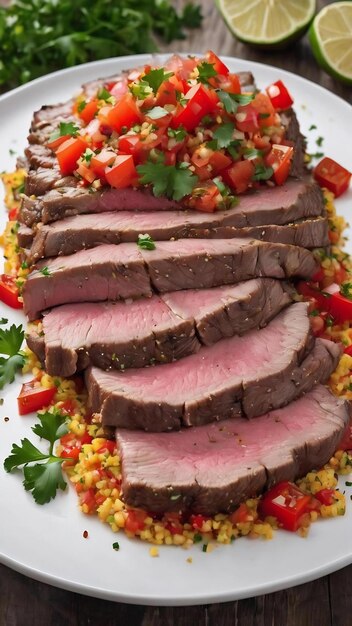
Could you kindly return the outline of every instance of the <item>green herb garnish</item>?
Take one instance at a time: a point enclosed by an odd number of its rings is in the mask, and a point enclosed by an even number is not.
[[[55,442],[68,432],[66,421],[66,417],[57,410],[53,412],[47,412],[37,415],[39,422],[32,427],[32,431],[41,438],[49,442],[49,449],[47,453],[41,451],[26,438],[21,440],[21,445],[13,444],[11,454],[4,460],[4,467],[7,472],[11,472],[15,469],[22,467],[24,478],[23,485],[26,491],[30,491],[37,504],[45,504],[55,497],[58,489],[65,490],[67,485],[63,477],[62,470],[62,463],[68,459],[58,457],[53,454],[53,450]]]
[[[153,193],[156,197],[165,196],[170,199],[178,201],[192,192],[193,188],[199,179],[188,169],[188,163],[180,163],[174,166],[166,166],[164,163],[164,155],[158,155],[158,161],[154,162],[150,160],[144,164],[137,167],[137,171],[140,177],[139,180],[142,184],[152,184]]]
[[[255,172],[252,178],[255,181],[265,180],[269,180],[272,176],[274,172],[273,168],[271,167],[266,167],[263,165],[257,165],[255,168]]]
[[[209,63],[205,62],[203,62],[197,66],[197,69],[199,73],[198,80],[200,82],[204,84],[208,84],[210,78],[217,76],[217,73],[214,67],[214,64]]]
[[[0,390],[7,384],[13,382],[17,370],[21,369],[25,363],[25,357],[21,349],[24,337],[24,331],[22,325],[16,326],[14,324],[8,329],[0,329],[0,354],[5,355],[5,356],[0,357]],[[3,317],[0,324],[3,324],[7,322]]]
[[[165,72],[164,68],[160,68],[158,69],[153,69],[144,76],[143,77],[143,81],[147,83],[152,89],[155,95],[156,94],[160,86],[164,81],[173,76],[173,72]]]
[[[50,276],[51,274],[50,270],[49,270],[48,266],[44,266],[44,267],[38,270],[43,276]]]
[[[120,546],[118,542],[116,540],[112,545],[113,549],[116,551],[118,551],[120,548]]]
[[[72,122],[60,122],[59,127],[59,128],[52,133],[49,138],[49,143],[54,141],[60,137],[60,136],[64,136],[69,135],[74,137],[78,134],[79,128],[77,125]]]
[[[156,247],[154,240],[151,238],[149,234],[139,234],[137,244],[140,248],[148,250],[154,250]]]
[[[244,106],[248,104],[256,97],[252,94],[234,94],[226,92],[222,90],[217,90],[218,97],[223,104],[226,112],[232,114],[236,113],[239,105]]]

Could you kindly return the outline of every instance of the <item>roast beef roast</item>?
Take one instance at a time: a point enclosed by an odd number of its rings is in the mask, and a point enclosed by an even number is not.
[[[110,212],[99,215],[94,214],[73,216],[41,227],[37,230],[27,258],[32,263],[42,258],[71,254],[82,249],[88,249],[104,243],[118,244],[122,242],[137,242],[139,233],[148,233],[154,241],[164,241],[183,238],[251,238],[279,243],[285,243],[310,248],[327,247],[330,243],[328,233],[328,220],[325,216],[284,225],[251,226],[239,228],[229,225],[234,211],[208,214],[204,213],[175,211],[137,213],[132,211]],[[31,243],[26,236],[22,238],[22,232],[27,233],[29,227],[22,226],[18,232],[19,245],[26,247]]]
[[[174,511],[209,515],[233,511],[238,504],[283,480],[293,480],[304,475],[311,469],[318,469],[330,459],[340,441],[349,419],[349,403],[335,397],[323,386],[317,386],[307,394],[284,408],[276,410],[257,418],[254,422],[236,418],[218,423],[169,433],[146,433],[119,429],[115,435],[122,459],[122,479],[123,499],[127,504],[158,514]]]
[[[127,303],[92,303],[68,304],[55,308],[43,317],[43,331],[39,334],[31,333],[26,342],[44,364],[48,375],[69,376],[91,364],[104,369],[112,368],[121,369],[150,365],[156,362],[170,362],[198,351],[201,345],[211,345],[222,338],[244,333],[250,329],[263,326],[291,301],[292,290],[289,285],[276,280],[264,278],[244,282],[234,286],[200,290],[181,291]]]
[[[23,288],[24,310],[30,320],[36,319],[43,310],[65,303],[113,300],[151,296],[153,291],[161,293],[185,289],[206,288],[235,283],[257,277],[285,278],[296,276],[308,278],[317,270],[317,264],[312,252],[296,246],[277,244],[248,239],[215,239],[211,240],[193,239],[181,239],[177,241],[159,242],[154,250],[144,250],[132,243],[116,245],[102,245],[89,250],[83,250],[71,255],[39,262],[38,269],[31,272]]]
[[[122,189],[106,188],[96,191],[89,188],[69,186],[52,189],[43,196],[33,197],[24,197],[20,212],[20,221],[29,227],[38,222],[48,223],[74,215],[92,213],[101,213],[115,211],[153,211],[183,209],[182,204],[163,198],[156,198],[149,191],[130,188]],[[281,225],[290,223],[300,219],[312,218],[324,215],[325,211],[322,193],[318,185],[309,179],[289,179],[284,186],[270,187],[263,187],[240,197],[237,206],[225,212],[216,213],[215,217],[220,220],[223,226],[233,226],[240,228],[273,224]]]
[[[280,313],[263,329],[249,331],[246,335],[222,340],[209,347],[202,347],[197,353],[175,362],[148,368],[128,370],[124,372],[110,371],[106,372],[94,367],[86,371],[86,379],[90,403],[93,411],[101,414],[103,425],[159,431],[177,429],[183,426],[198,425],[238,415],[253,417],[288,403],[311,388],[317,382],[324,382],[336,366],[340,351],[339,347],[331,342],[319,339],[315,343],[311,335],[306,303],[295,303]]]

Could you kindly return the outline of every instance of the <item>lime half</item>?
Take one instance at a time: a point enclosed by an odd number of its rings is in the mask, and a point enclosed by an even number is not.
[[[316,0],[216,0],[219,9],[232,32],[240,40],[257,46],[270,48],[283,47],[299,37],[308,27],[315,13],[316,5]]]
[[[347,83],[352,84],[352,1],[344,1],[331,4],[322,9],[315,18],[311,26],[309,34],[313,52],[317,60],[321,67],[334,77]]]

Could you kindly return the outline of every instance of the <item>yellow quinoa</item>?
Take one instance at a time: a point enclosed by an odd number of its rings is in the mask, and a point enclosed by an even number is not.
[[[67,475],[77,493],[81,511],[86,514],[95,515],[114,532],[124,531],[129,537],[136,536],[152,545],[150,555],[157,558],[159,545],[176,545],[188,548],[196,543],[201,543],[204,552],[210,553],[214,548],[214,543],[229,544],[240,537],[271,539],[278,526],[277,520],[272,517],[261,520],[258,511],[259,498],[251,498],[241,505],[245,517],[237,522],[235,514],[229,515],[220,513],[211,517],[194,516],[184,523],[176,514],[166,514],[160,519],[154,519],[145,512],[132,509],[124,504],[121,492],[121,464],[115,443],[109,439],[93,416],[88,415],[85,390],[80,388],[79,379],[67,379],[50,376],[43,371],[37,357],[27,348],[27,359],[23,372],[31,372],[38,386],[56,387],[56,393],[49,411],[59,409],[68,415],[69,438],[83,440],[76,462],[68,461],[63,465]],[[301,490],[313,496],[323,489],[333,490],[333,502],[330,506],[322,505],[319,511],[312,511],[299,532],[302,536],[306,536],[310,524],[321,517],[334,517],[345,514],[345,497],[337,488],[338,474],[349,474],[352,470],[352,455],[339,450],[324,468],[309,473],[297,483]],[[330,228],[330,237],[333,244],[330,256],[317,251],[326,283],[339,282],[337,278],[342,266],[347,277],[352,270],[351,260],[340,247],[343,243],[344,219],[336,215],[332,193],[325,191],[325,199]],[[21,265],[16,235],[16,221],[10,221],[0,241],[5,250],[5,271],[16,277],[20,284],[25,281],[28,270]],[[330,387],[336,395],[352,400],[352,357],[344,354],[329,381]],[[24,181],[25,171],[19,170],[11,174],[2,175],[6,193],[6,205],[9,210],[18,208],[18,189]],[[348,346],[352,344],[352,325],[347,323],[342,325],[331,325],[326,331],[332,339]],[[57,454],[63,454],[66,444],[60,443],[57,448]],[[37,331],[41,331],[41,322],[35,322]]]

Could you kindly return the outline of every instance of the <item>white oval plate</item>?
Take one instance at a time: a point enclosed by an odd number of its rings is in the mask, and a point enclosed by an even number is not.
[[[210,554],[203,554],[199,545],[187,551],[179,548],[161,546],[159,558],[150,558],[149,544],[128,540],[123,533],[115,535],[96,519],[85,516],[78,511],[76,497],[72,489],[58,495],[52,503],[41,507],[22,488],[20,475],[7,475],[2,468],[3,459],[9,454],[13,442],[18,443],[24,435],[36,440],[30,428],[35,421],[33,417],[18,417],[16,401],[19,385],[19,380],[5,389],[5,403],[0,409],[0,472],[2,508],[0,542],[0,559],[4,564],[36,579],[66,589],[106,599],[131,603],[165,605],[186,605],[227,601],[271,592],[308,581],[338,569],[352,562],[352,504],[349,497],[347,516],[314,524],[307,540],[281,530],[272,541],[242,539],[229,546],[219,546]],[[0,171],[13,169],[16,157],[9,152],[15,150],[18,155],[23,151],[33,111],[42,105],[63,101],[79,90],[80,84],[88,80],[109,75],[147,62],[151,57],[144,55],[106,60],[64,70],[36,80],[5,95],[0,98],[1,139]],[[296,110],[303,130],[308,136],[310,152],[323,151],[349,169],[352,163],[352,149],[347,130],[351,123],[351,108],[347,103],[322,88],[288,72],[256,63],[227,58],[226,62],[233,71],[252,70],[260,88],[282,78],[294,97]],[[352,190],[337,202],[339,212],[348,219],[352,206]],[[17,322],[23,322],[23,316],[2,305],[0,314]],[[322,150],[315,144],[319,135],[324,137]],[[121,549],[115,552],[111,546],[117,538]],[[342,479],[339,487],[351,493]],[[88,530],[88,539],[83,538],[83,530]],[[307,131],[313,123],[318,130]],[[11,417],[8,422],[3,421],[5,416]],[[192,564],[186,561],[192,556]]]

